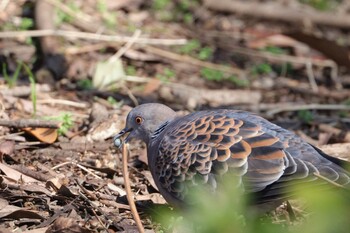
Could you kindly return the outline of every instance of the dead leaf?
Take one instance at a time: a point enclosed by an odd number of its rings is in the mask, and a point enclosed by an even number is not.
[[[13,141],[3,141],[5,142],[1,142],[0,147],[0,152],[3,156],[4,154],[11,155],[13,153],[15,146],[15,142]]]
[[[0,210],[0,218],[15,219],[27,218],[32,219],[43,219],[43,217],[35,212],[27,210],[24,210],[19,207],[11,205],[7,205],[6,207]]]
[[[155,190],[159,191],[158,188],[155,183],[150,171],[145,170],[141,172],[151,185]]]
[[[161,85],[161,81],[158,79],[153,78],[151,79],[149,80],[151,81],[148,81],[144,88],[143,95],[148,95],[154,92],[159,89],[160,85]]]
[[[158,204],[165,204],[167,203],[163,197],[163,196],[158,193],[151,193],[153,194],[140,195],[136,195],[135,199],[138,201],[144,201],[151,200],[153,203]]]
[[[107,186],[109,189],[115,192],[116,192],[121,196],[125,196],[126,194],[125,190],[111,183],[108,183]]]
[[[120,59],[115,59],[117,60],[101,62],[97,63],[95,73],[93,77],[93,87],[94,87],[100,90],[104,89],[110,85],[121,81],[125,79],[125,73],[123,67],[123,65]]]
[[[42,142],[48,143],[51,144],[55,142],[58,137],[58,133],[57,129],[47,128],[23,128],[24,131],[32,135],[36,138]]]
[[[4,178],[8,178],[12,180],[17,183],[17,182],[30,183],[41,183],[40,181],[26,175],[22,173],[21,173],[14,169],[2,163],[0,163],[0,170],[8,177],[4,177]]]
[[[85,233],[92,232],[88,230],[80,226],[79,227],[79,223],[76,219],[64,217],[59,217],[54,223],[54,224],[47,229],[46,233],[50,233],[67,232],[81,233]]]

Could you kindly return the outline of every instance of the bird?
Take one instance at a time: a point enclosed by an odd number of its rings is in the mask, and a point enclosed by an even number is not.
[[[219,191],[221,179],[234,175],[237,179],[233,185],[243,186],[244,192],[257,197],[255,205],[267,206],[268,210],[281,204],[288,196],[287,188],[291,181],[300,183],[313,184],[316,180],[326,183],[332,183],[342,187],[350,187],[350,172],[345,168],[349,162],[328,155],[316,147],[308,143],[294,133],[275,124],[253,113],[245,111],[228,109],[220,109],[197,111],[184,116],[178,116],[174,110],[165,105],[157,103],[146,103],[133,108],[127,115],[125,128],[120,131],[114,138],[115,145],[119,146],[123,143],[127,143],[132,139],[138,139],[144,142],[147,147],[148,166],[159,191],[170,205],[180,207],[185,205],[192,187],[203,186],[214,192]]]

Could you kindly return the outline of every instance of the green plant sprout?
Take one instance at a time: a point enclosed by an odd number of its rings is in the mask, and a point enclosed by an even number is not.
[[[37,106],[37,100],[36,85],[35,78],[32,72],[29,67],[25,64],[23,62],[23,66],[25,70],[28,75],[29,80],[31,85],[31,98],[33,106],[33,116],[36,116]]]
[[[11,78],[10,76],[9,76],[6,69],[6,65],[7,64],[3,63],[2,70],[3,76],[9,88],[13,88],[16,84],[23,64],[22,62],[18,62],[18,66],[17,66],[15,71]]]
[[[59,129],[58,130],[58,134],[60,135],[64,135],[73,125],[73,120],[72,115],[73,114],[64,112],[65,113],[61,113],[59,116],[55,116],[45,117],[45,119],[50,120],[52,120],[62,122],[62,123]]]
[[[78,80],[77,85],[80,88],[84,90],[89,90],[93,89],[93,87],[92,80],[90,79],[81,79],[83,80]]]

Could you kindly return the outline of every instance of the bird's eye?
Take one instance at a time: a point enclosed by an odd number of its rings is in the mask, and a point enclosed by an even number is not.
[[[135,122],[140,125],[143,121],[143,118],[139,116],[138,116],[135,118]]]

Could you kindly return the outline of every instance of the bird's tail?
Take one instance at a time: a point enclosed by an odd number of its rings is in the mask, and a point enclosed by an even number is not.
[[[345,160],[334,157],[327,154],[318,148],[314,146],[313,147],[321,156],[334,163],[341,167],[345,170],[350,173],[350,162]]]

